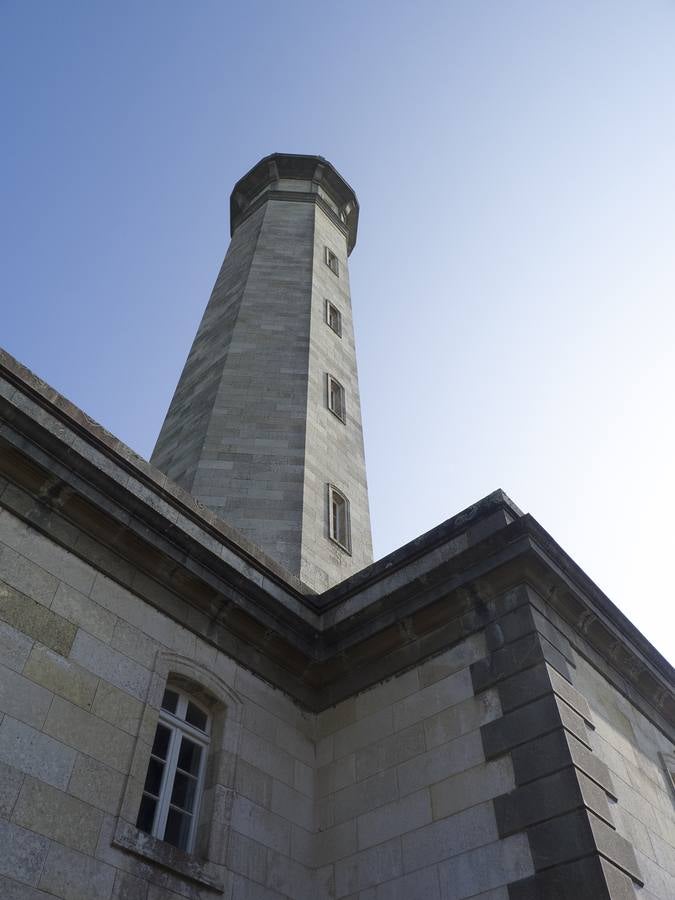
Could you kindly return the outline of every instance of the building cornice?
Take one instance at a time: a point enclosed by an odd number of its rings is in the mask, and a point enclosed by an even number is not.
[[[313,593],[264,554],[8,355],[0,352],[1,474],[8,481],[0,496],[0,504],[147,601],[294,697],[302,706],[317,711],[423,660],[491,623],[497,597],[517,585],[528,584],[565,626],[570,643],[664,730],[675,726],[674,670],[533,518],[522,513],[501,490],[496,492],[321,595]]]

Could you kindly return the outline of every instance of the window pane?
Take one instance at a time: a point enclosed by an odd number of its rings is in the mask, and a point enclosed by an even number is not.
[[[156,759],[151,758],[149,764],[145,782],[144,790],[157,797],[159,795],[164,764]]]
[[[162,703],[162,708],[172,713],[176,712],[179,695],[174,691],[167,688],[164,692]]]
[[[329,376],[329,407],[338,417],[343,418],[344,416],[344,392],[342,386],[336,380]]]
[[[151,833],[153,825],[156,807],[156,800],[146,795],[143,795],[137,820],[137,827],[144,832]]]
[[[172,804],[190,812],[194,810],[194,802],[197,783],[196,779],[177,770],[175,778],[171,799]]]
[[[341,315],[338,309],[326,298],[327,322],[332,329],[341,337]]]
[[[178,761],[178,767],[186,772],[194,775],[198,774],[201,757],[202,748],[197,744],[183,736]]]
[[[192,817],[175,809],[170,808],[165,829],[164,840],[173,845],[187,852],[191,821]]]
[[[206,731],[207,714],[189,700],[185,717],[186,722],[203,731]]]
[[[166,759],[171,734],[171,730],[162,724],[158,724],[152,750],[152,754],[162,759]]]

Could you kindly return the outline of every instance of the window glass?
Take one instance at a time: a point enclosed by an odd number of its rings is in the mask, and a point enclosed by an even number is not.
[[[328,394],[328,407],[334,414],[344,422],[345,420],[345,391],[343,386],[332,376],[328,374],[327,378]]]
[[[142,799],[139,813],[137,821],[137,827],[146,832],[151,833],[152,831],[157,803],[156,799],[144,795]]]
[[[176,712],[179,696],[176,692],[169,689],[165,689],[162,702],[162,708],[172,713]]]
[[[326,322],[337,335],[341,337],[342,335],[342,319],[341,314],[337,307],[326,298]]]
[[[196,779],[183,773],[178,771],[175,778],[171,799],[171,804],[187,811],[191,811],[194,807],[194,803],[196,788]]]
[[[187,850],[189,845],[192,821],[192,816],[171,807],[168,813],[164,836],[164,840],[182,850]]]
[[[335,253],[327,247],[325,249],[325,261],[328,266],[335,275],[339,277],[339,262],[337,257]]]
[[[183,736],[178,759],[178,767],[184,771],[189,773],[194,774],[198,771],[201,759],[201,755],[202,751],[199,745]]]
[[[185,720],[200,730],[205,731],[208,717],[206,713],[191,701],[188,701],[185,717]]]
[[[162,777],[164,769],[164,764],[155,758],[151,758],[149,764],[144,787],[145,791],[157,797],[160,792]]]
[[[171,729],[161,724],[158,724],[153,744],[152,751],[153,756],[157,756],[161,759],[166,759],[170,737],[171,737]]]
[[[349,519],[349,504],[347,498],[333,486],[329,484],[329,534],[332,540],[339,544],[346,552],[351,552],[350,524]]]

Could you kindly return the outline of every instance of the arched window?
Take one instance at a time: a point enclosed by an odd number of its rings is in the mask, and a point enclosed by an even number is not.
[[[153,684],[143,716],[142,730],[147,727],[148,738],[137,740],[130,770],[144,773],[144,780],[133,775],[128,778],[112,841],[114,847],[137,855],[151,864],[155,864],[192,884],[196,882],[214,891],[223,892],[222,868],[225,864],[236,756],[241,729],[242,701],[236,692],[208,667],[197,661],[169,651],[161,651],[156,657]]]
[[[176,685],[169,684],[164,692],[146,777],[137,822],[138,828],[188,853],[194,848],[210,738],[211,718],[208,711],[191,695]]]

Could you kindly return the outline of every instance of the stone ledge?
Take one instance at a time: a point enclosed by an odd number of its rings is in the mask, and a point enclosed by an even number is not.
[[[224,883],[215,870],[215,866],[207,861],[200,860],[191,854],[187,854],[177,848],[146,833],[119,818],[112,841],[113,845],[169,870],[174,874],[201,885],[217,893],[224,893]]]

